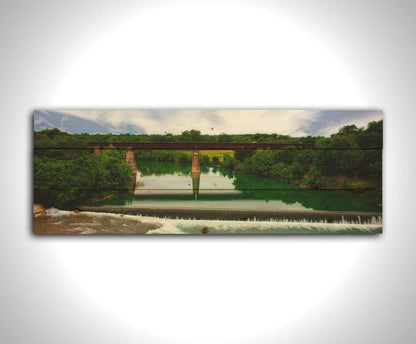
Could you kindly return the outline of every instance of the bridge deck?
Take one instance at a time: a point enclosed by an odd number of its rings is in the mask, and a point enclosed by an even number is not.
[[[164,143],[109,143],[91,142],[88,146],[100,148],[105,148],[111,145],[115,148],[129,148],[141,150],[224,150],[245,151],[249,151],[261,149],[273,149],[273,150],[286,148],[290,146],[296,149],[309,149],[314,148],[314,144],[296,144],[274,143]]]

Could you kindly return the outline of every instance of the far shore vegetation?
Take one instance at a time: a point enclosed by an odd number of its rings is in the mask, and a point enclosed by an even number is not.
[[[163,135],[141,134],[70,134],[56,129],[47,129],[34,132],[34,202],[43,204],[47,207],[69,208],[95,198],[100,199],[113,197],[130,189],[133,173],[132,168],[125,163],[125,149],[103,149],[100,155],[94,155],[92,147],[88,147],[88,142],[182,142],[289,143],[313,143],[315,148],[302,150],[290,146],[282,150],[230,151],[200,151],[200,165],[223,167],[243,174],[267,177],[307,188],[353,190],[370,190],[381,189],[382,177],[382,157],[383,121],[369,122],[367,128],[359,128],[354,124],[342,127],[338,132],[330,137],[312,136],[294,138],[289,136],[276,134],[204,135],[195,130],[187,130],[178,135],[167,133]],[[192,163],[192,151],[158,151],[135,151],[137,161],[146,160]]]

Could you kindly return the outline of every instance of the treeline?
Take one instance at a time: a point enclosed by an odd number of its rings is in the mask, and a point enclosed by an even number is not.
[[[87,145],[91,142],[121,143],[136,142],[180,142],[215,143],[283,143],[287,144],[310,143],[319,149],[327,148],[340,149],[358,148],[365,149],[382,149],[382,121],[368,123],[368,128],[358,128],[354,125],[346,126],[340,129],[338,133],[333,135],[329,138],[320,136],[292,137],[286,135],[272,134],[239,134],[231,135],[227,134],[213,135],[202,135],[200,131],[194,130],[187,130],[178,135],[174,135],[169,133],[163,135],[155,134],[86,134],[71,134],[63,132],[56,128],[34,132],[34,146],[37,148],[80,148],[93,149]]]
[[[260,143],[313,143],[318,138],[310,136],[298,138],[293,138],[287,135],[269,134],[247,134],[231,135],[227,134],[213,135],[202,135],[200,131],[194,130],[187,130],[178,135],[174,135],[169,133],[163,135],[155,134],[71,134],[62,132],[58,128],[35,131],[34,142],[36,148],[88,148],[88,142],[124,143],[133,142],[184,142],[213,143],[217,142],[226,143],[230,142],[237,143],[251,143],[255,142]]]
[[[184,131],[179,135],[168,134],[163,135],[99,134],[70,134],[54,129],[43,130],[34,133],[35,152],[34,157],[34,175],[35,201],[59,207],[92,197],[92,193],[87,191],[96,188],[127,188],[131,180],[131,169],[125,163],[125,150],[103,150],[101,155],[93,155],[93,149],[87,146],[89,142],[223,142],[313,143],[314,149],[301,150],[291,147],[281,150],[235,151],[233,155],[225,153],[220,156],[200,154],[200,165],[215,165],[224,167],[240,173],[263,176],[298,185],[316,188],[381,188],[382,168],[383,121],[369,122],[367,128],[359,128],[355,125],[345,126],[331,137],[311,136],[296,138],[278,134],[204,135],[195,130]],[[171,151],[136,151],[138,161],[149,160],[192,163],[192,152]]]
[[[105,150],[99,155],[95,155],[83,150],[71,152],[66,150],[35,150],[33,162],[34,164],[34,177],[33,181],[34,189],[34,203],[41,203],[47,207],[53,206],[63,209],[78,205],[92,199],[101,199],[111,197],[119,197],[121,193],[125,193],[131,184],[133,175],[133,171],[125,162],[125,154],[116,150]]]
[[[139,171],[141,176],[150,176],[154,175],[156,176],[167,175],[172,175],[179,174],[192,176],[192,168],[191,163],[185,163],[187,164],[179,163],[180,164],[167,163],[164,161],[141,160],[137,162],[137,167]],[[209,165],[201,165],[200,169],[202,173],[209,173],[210,169]],[[218,172],[221,168],[219,167],[214,167]],[[174,168],[171,167],[174,166]]]
[[[192,163],[192,155],[193,155],[192,151],[176,151],[166,150],[144,151],[140,151],[138,149],[135,153],[136,159],[139,161],[143,160],[164,161],[176,162],[187,163]],[[200,154],[200,164],[204,165],[208,165],[213,162],[208,155]]]
[[[321,137],[314,138],[314,149],[300,150],[291,147],[281,150],[260,150],[253,152],[236,151],[233,158],[225,156],[222,162],[222,166],[244,173],[270,177],[295,184],[319,188],[381,188],[382,176],[382,153],[383,121],[369,123],[367,128],[358,128],[354,125],[345,126],[329,138]]]

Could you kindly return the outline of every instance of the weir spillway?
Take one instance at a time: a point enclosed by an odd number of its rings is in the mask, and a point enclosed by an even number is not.
[[[351,212],[347,211],[343,212],[337,211],[301,211],[279,210],[274,211],[250,210],[233,210],[211,209],[166,208],[119,206],[82,206],[78,209],[82,211],[122,214],[144,216],[153,216],[174,219],[197,219],[220,220],[243,221],[278,221],[289,222],[293,221],[298,222],[323,223],[346,224],[369,224],[382,225],[382,214],[374,212]]]

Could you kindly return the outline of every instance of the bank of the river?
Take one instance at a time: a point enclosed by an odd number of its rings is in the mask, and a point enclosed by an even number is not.
[[[33,218],[34,234],[123,234],[144,234],[151,230],[159,229],[162,225],[158,223],[156,218],[151,221],[142,222],[138,216],[125,216],[120,214],[85,212],[66,211],[53,208],[46,210],[46,215],[38,218]]]
[[[267,175],[252,173],[236,168],[235,171],[250,176],[269,179],[278,182],[286,183],[299,188],[314,190],[331,190],[339,192],[348,193],[355,192],[362,197],[366,197],[372,199],[379,199],[372,194],[377,193],[381,190],[381,186],[373,181],[362,179],[356,179],[348,177],[344,175],[330,176],[322,175],[322,185],[316,186],[311,186],[300,180],[283,180],[277,177],[272,177]],[[303,178],[307,179],[309,177],[306,173]]]
[[[98,212],[84,212],[64,211],[52,208],[47,210],[46,216],[34,219],[34,234],[41,234],[158,234],[202,234],[206,235],[219,234],[374,234],[381,233],[382,227],[381,223],[360,224],[347,222],[341,223],[329,223],[301,221],[277,221],[273,220],[263,221],[241,221],[172,219]]]

